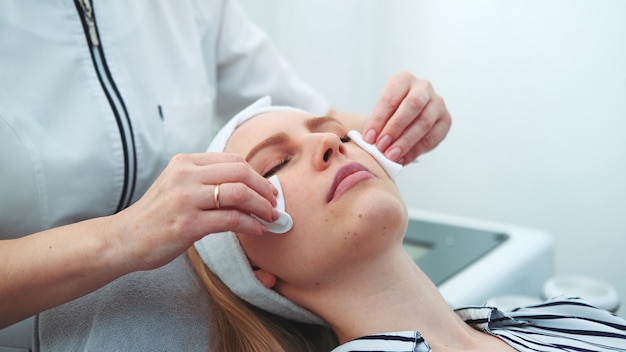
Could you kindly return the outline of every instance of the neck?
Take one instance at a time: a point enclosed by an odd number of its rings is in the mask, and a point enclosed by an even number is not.
[[[448,305],[436,287],[405,252],[401,248],[378,258],[358,265],[358,271],[353,271],[328,285],[324,285],[310,295],[304,305],[316,312],[330,324],[342,343],[362,336],[379,333],[412,330],[418,331],[431,345],[444,344],[449,346],[456,345],[464,348],[471,347],[475,331],[461,320]]]

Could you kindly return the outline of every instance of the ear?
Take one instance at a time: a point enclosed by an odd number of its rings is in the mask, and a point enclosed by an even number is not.
[[[266,288],[270,289],[275,286],[277,280],[275,275],[263,269],[257,267],[253,267],[253,270],[256,277]]]

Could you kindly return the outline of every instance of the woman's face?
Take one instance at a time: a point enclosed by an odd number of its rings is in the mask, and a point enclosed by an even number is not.
[[[237,235],[252,264],[276,276],[277,282],[275,289],[288,297],[288,286],[293,285],[304,288],[310,285],[330,284],[358,266],[358,262],[371,260],[391,246],[400,246],[405,229],[407,218],[405,205],[394,183],[373,157],[352,142],[347,141],[347,131],[337,120],[327,117],[314,117],[307,114],[288,111],[277,111],[256,116],[236,129],[229,141],[225,151],[242,155],[254,169],[264,176],[278,175],[285,199],[286,209],[293,219],[293,228],[287,233],[279,235],[269,233],[262,236]]]

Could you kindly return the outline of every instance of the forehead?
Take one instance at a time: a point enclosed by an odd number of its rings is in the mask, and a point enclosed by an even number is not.
[[[305,121],[313,117],[313,115],[292,111],[274,111],[272,112],[264,113],[256,116],[245,122],[235,129],[228,142],[225,148],[226,152],[236,153],[244,156],[250,149],[261,141],[275,133],[295,131],[300,128],[305,129]]]

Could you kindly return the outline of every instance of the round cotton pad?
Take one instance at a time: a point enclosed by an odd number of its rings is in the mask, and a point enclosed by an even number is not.
[[[365,142],[362,136],[358,131],[353,130],[348,132],[348,135],[351,139],[353,141],[377,160],[380,165],[384,168],[387,173],[391,178],[395,178],[399,174],[402,169],[402,165],[393,161],[387,158],[375,145]]]
[[[286,213],[285,208],[285,201],[283,192],[277,174],[268,179],[276,188],[278,190],[278,194],[276,196],[277,204],[276,208],[279,214],[279,218],[273,222],[268,222],[254,215],[252,215],[261,222],[267,226],[269,232],[277,234],[283,234],[287,232],[291,229],[293,225],[293,221],[289,214]]]

